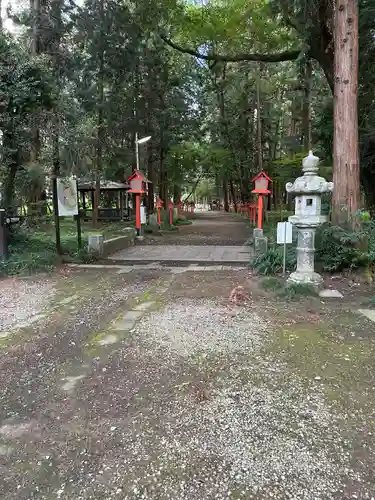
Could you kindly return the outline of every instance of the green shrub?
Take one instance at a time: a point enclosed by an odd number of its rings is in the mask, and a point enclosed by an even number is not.
[[[368,234],[364,228],[354,232],[347,230],[341,227],[326,224],[318,228],[316,233],[315,244],[316,252],[315,256],[317,263],[321,264],[323,269],[330,272],[334,272],[361,267],[368,265],[372,258],[370,253],[375,251],[375,244],[373,249],[369,248],[370,239],[375,236],[375,230],[373,237],[371,228]]]
[[[28,275],[37,272],[48,272],[54,270],[52,269],[61,262],[61,258],[57,254],[47,250],[36,253],[34,252],[25,252],[18,254],[12,255],[11,254],[7,262],[0,262],[0,276],[2,277],[16,275]]]
[[[164,223],[164,221],[161,226],[161,230],[164,231],[177,231],[178,229],[174,224],[170,225],[168,221],[168,223]]]
[[[258,272],[263,275],[275,275],[281,273],[283,269],[283,246],[278,246],[269,248],[267,252],[254,257],[250,262],[250,267]],[[286,270],[291,271],[295,269],[296,263],[296,251],[295,247],[288,246],[286,256]]]
[[[48,272],[65,260],[70,262],[83,263],[89,263],[97,260],[97,256],[87,253],[87,237],[82,236],[83,250],[78,250],[77,236],[75,232],[63,234],[61,236],[61,245],[64,256],[58,255],[56,251],[55,234],[41,231],[34,228],[20,228],[12,232],[9,248],[9,258],[7,262],[0,262],[0,276],[21,275],[26,275],[38,272]]]
[[[88,252],[87,246],[86,247],[81,249],[82,250],[77,250],[71,254],[70,253],[71,260],[72,262],[77,263],[83,263],[88,264],[97,262],[100,258],[98,254],[94,252]]]
[[[280,290],[283,286],[283,282],[282,280],[275,277],[268,277],[264,279],[263,279],[261,283],[264,290],[267,291],[272,291],[274,292]]]
[[[293,211],[283,210],[276,210],[274,211],[268,211],[267,213],[267,217],[266,217],[269,222],[278,223],[276,222],[288,221],[289,216],[295,215]]]
[[[187,218],[181,219],[183,218],[179,217],[175,222],[175,225],[191,225],[192,223],[192,221],[190,220],[185,219]]]
[[[318,296],[318,292],[313,285],[306,283],[286,283],[284,287],[280,288],[277,294],[278,296],[289,300],[293,300],[298,298],[302,296]]]

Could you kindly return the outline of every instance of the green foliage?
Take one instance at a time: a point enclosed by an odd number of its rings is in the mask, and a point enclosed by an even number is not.
[[[336,226],[332,226],[327,224],[318,228],[315,241],[316,253],[316,259],[323,269],[330,272],[335,272],[347,269],[351,269],[366,266],[375,255],[371,256],[372,249],[368,247],[368,236],[373,237],[373,228],[370,228],[366,231],[362,229],[355,232]]]
[[[173,224],[171,225],[168,223],[162,222],[161,226],[161,230],[164,231],[178,231],[178,227],[177,226]]]
[[[267,222],[270,223],[274,224],[278,222],[288,221],[289,217],[295,213],[292,211],[284,210],[280,210],[278,211],[268,211],[267,214]]]
[[[87,238],[83,235],[83,249],[78,250],[77,243],[77,236],[74,234],[63,234],[61,238],[61,242],[64,255],[60,256],[56,253],[56,249],[54,235],[51,233],[34,229],[21,229],[13,233],[12,238],[12,242],[9,247],[10,253],[9,261],[0,263],[0,276],[13,275],[23,275],[32,274],[36,272],[51,271],[65,260],[77,263],[91,263],[97,261],[98,257],[94,254],[87,252]]]
[[[271,277],[264,278],[261,283],[262,286],[265,291],[272,291],[274,292],[279,290],[283,287],[283,283],[280,279],[271,276]]]
[[[318,296],[317,290],[315,289],[313,285],[306,283],[307,284],[301,283],[291,283],[287,282],[284,287],[283,287],[278,290],[277,295],[282,298],[289,300],[295,300],[303,296],[311,297]]]
[[[262,280],[262,286],[266,291],[270,291],[275,292],[278,297],[289,300],[293,300],[298,298],[302,296],[318,296],[316,289],[312,285],[308,284],[286,283],[282,280],[278,278],[274,277],[269,277]]]
[[[0,262],[0,276],[4,277],[14,275],[28,275],[37,272],[48,272],[53,270],[55,266],[59,264],[61,260],[55,252],[44,250],[46,251],[36,252],[30,251],[16,252],[12,253],[8,261],[4,262]]]
[[[250,262],[250,267],[255,270],[262,275],[276,275],[282,272],[283,268],[283,246],[278,246],[269,248],[267,252],[254,257]],[[296,263],[296,251],[294,247],[289,246],[287,247],[286,262],[286,270],[291,271],[295,269]]]
[[[175,225],[179,226],[180,225],[191,225],[192,223],[192,221],[185,218],[183,219],[184,218],[179,218],[175,221]]]

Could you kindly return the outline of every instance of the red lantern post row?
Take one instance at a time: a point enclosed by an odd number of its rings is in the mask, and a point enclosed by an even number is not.
[[[156,201],[157,215],[157,223],[160,229],[161,223],[161,212],[160,212],[163,206],[163,201],[159,198],[158,197]]]
[[[169,216],[169,224],[172,225],[173,223],[173,211],[174,205],[172,201],[170,201],[168,202]]]

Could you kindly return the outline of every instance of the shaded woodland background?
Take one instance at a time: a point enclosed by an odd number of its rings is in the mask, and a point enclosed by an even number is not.
[[[223,197],[226,210],[230,201],[249,201],[252,186],[249,180],[262,168],[273,177],[273,206],[277,209],[285,203],[285,183],[299,175],[302,158],[311,147],[321,159],[323,176],[336,178],[339,203],[345,203],[354,181],[345,169],[333,171],[333,14],[332,2],[327,0],[217,1],[193,4],[171,0],[90,0],[79,4],[71,0],[33,0],[8,9],[7,14],[16,28],[12,34],[2,27],[0,35],[0,105],[1,155],[0,174],[3,207],[41,201],[53,175],[73,175],[86,180],[108,179],[121,181],[127,178],[135,167],[134,143],[136,134],[153,136],[141,152],[141,165],[152,182],[148,209],[153,210],[153,191],[165,201],[193,191],[199,198]],[[375,106],[374,102],[375,72],[375,5],[368,0],[359,0],[359,137],[361,188],[362,197],[353,209],[375,207]]]

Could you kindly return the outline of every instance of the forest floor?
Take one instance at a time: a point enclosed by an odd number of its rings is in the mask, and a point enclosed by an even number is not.
[[[24,279],[7,279],[0,282],[0,492],[3,500],[145,499],[201,500],[218,499],[375,499],[375,369],[375,324],[357,311],[368,306],[372,292],[354,277],[326,281],[343,292],[344,299],[323,300],[316,296],[285,300],[269,289],[269,280],[263,281],[247,270],[187,270],[177,273],[170,269],[108,267],[87,269],[63,267],[53,274]],[[239,291],[235,300],[228,300],[234,287]]]

